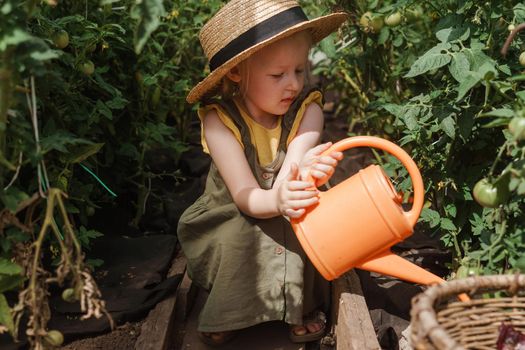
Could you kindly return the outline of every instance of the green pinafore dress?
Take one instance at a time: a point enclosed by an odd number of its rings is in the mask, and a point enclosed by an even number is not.
[[[326,310],[329,305],[329,283],[317,272],[304,253],[288,220],[281,216],[265,219],[257,219],[243,214],[236,206],[216,167],[212,161],[203,195],[183,213],[179,221],[178,237],[187,259],[188,273],[193,282],[210,293],[199,316],[198,330],[204,332],[217,332],[245,328],[262,322],[280,320],[290,324],[302,324],[303,316],[317,309]],[[296,100],[282,120],[280,141],[276,158],[268,166],[260,166],[255,149],[251,142],[249,129],[233,101],[216,101],[230,117],[240,132],[244,150],[252,171],[262,189],[271,188],[285,158],[286,142],[299,108],[310,91],[306,91]]]

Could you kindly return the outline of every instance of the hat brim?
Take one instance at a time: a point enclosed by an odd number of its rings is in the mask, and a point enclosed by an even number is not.
[[[187,102],[191,104],[198,102],[203,96],[216,87],[227,73],[231,69],[254,53],[263,48],[278,40],[304,30],[310,30],[312,37],[313,43],[316,43],[338,29],[341,24],[348,19],[348,13],[339,12],[317,18],[294,25],[279,33],[265,40],[260,42],[235,56],[213,71],[205,78],[194,87],[190,91],[186,98]]]

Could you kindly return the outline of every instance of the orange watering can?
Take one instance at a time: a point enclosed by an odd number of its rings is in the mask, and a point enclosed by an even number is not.
[[[397,157],[407,169],[412,181],[414,192],[412,209],[405,212],[402,207],[402,197],[398,194],[382,168],[377,165],[371,165],[327,191],[321,192],[319,202],[315,205],[308,208],[302,217],[291,220],[292,226],[303,248],[314,265],[326,280],[333,280],[354,267],[395,277],[411,282],[423,284],[443,283],[443,279],[392,253],[390,247],[410,236],[422,210],[424,199],[424,191],[422,177],[415,163],[403,149],[391,142],[377,137],[359,136],[340,140],[323,153],[328,154],[334,151],[342,151],[357,147],[372,147],[384,150]],[[468,296],[464,295],[460,299],[467,300]]]

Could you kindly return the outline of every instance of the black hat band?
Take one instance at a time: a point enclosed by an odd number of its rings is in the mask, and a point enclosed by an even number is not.
[[[256,25],[233,40],[215,54],[210,60],[210,71],[212,71],[219,67],[226,62],[240,53],[257,44],[293,26],[302,22],[308,21],[307,17],[299,6],[285,10],[279,13],[274,16],[267,19]]]

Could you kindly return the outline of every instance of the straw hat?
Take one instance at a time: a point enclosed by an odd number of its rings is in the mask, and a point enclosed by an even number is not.
[[[339,12],[309,20],[306,16],[297,2],[293,0],[231,0],[216,13],[203,27],[199,36],[201,44],[210,63],[210,74],[193,88],[186,98],[189,103],[195,103],[213,89],[217,87],[227,72],[240,62],[264,47],[282,38],[303,30],[310,30],[314,44],[319,41],[337,29],[348,17],[347,13]]]

